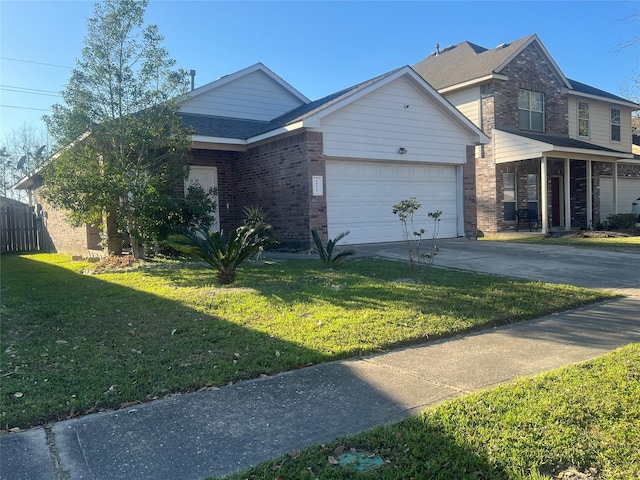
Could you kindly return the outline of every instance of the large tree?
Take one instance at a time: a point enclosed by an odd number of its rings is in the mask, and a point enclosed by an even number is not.
[[[108,238],[108,251],[118,253],[121,249],[121,239],[118,234],[123,233],[131,239],[134,255],[141,256],[143,244],[159,240],[171,230],[166,224],[182,215],[170,215],[182,207],[178,186],[188,173],[185,161],[190,145],[190,134],[184,127],[177,112],[178,101],[189,85],[184,71],[174,69],[175,64],[162,44],[163,39],[155,25],[144,25],[143,18],[149,0],[106,0],[95,5],[94,15],[89,21],[82,54],[62,94],[63,102],[52,106],[53,114],[44,118],[51,134],[56,140],[60,149],[44,172],[45,183],[44,194],[53,206],[65,209],[74,224],[90,223],[102,225]]]

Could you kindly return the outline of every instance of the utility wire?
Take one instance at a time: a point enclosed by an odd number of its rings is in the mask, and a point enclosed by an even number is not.
[[[11,105],[1,104],[0,103],[0,107],[13,108],[19,109],[32,110],[43,111],[48,112],[52,110],[48,109],[45,109],[28,107]]]
[[[0,86],[0,90],[4,90],[9,92],[27,94],[31,94],[49,96],[59,97],[60,95],[59,94],[47,93],[42,93],[34,91],[28,91],[16,89],[14,89],[10,87],[4,87]]]
[[[14,61],[18,62],[34,64],[47,66],[59,68],[69,69],[73,69],[73,67],[64,66],[55,64],[25,60],[13,58],[8,57],[0,56],[0,59]]]
[[[28,88],[29,87],[24,87],[9,85],[0,85],[0,88],[7,88],[14,89],[27,90],[29,91],[42,93],[59,94],[59,92],[47,90]]]

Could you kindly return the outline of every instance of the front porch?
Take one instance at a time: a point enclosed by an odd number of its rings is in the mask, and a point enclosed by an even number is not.
[[[609,171],[613,184],[611,201],[615,212],[618,213],[618,161],[633,158],[633,154],[618,151],[561,136],[494,130],[496,178],[502,180],[502,186],[498,180],[498,200],[503,199],[503,219],[501,231],[517,228],[517,218],[511,213],[523,208],[537,210],[541,235],[546,235],[554,231],[570,232],[575,229],[592,229],[602,221],[600,209],[601,200],[600,183],[600,172]]]

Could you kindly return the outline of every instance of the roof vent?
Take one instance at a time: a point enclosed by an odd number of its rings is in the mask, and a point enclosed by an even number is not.
[[[435,46],[436,50],[435,49],[435,54],[437,57],[440,53],[440,45],[438,42]]]
[[[505,43],[507,42],[503,43],[497,46],[496,49],[498,49],[505,48],[509,46],[509,43]]]

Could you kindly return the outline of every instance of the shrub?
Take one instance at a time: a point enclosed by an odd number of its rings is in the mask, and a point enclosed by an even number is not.
[[[430,251],[421,253],[420,249],[421,247],[422,237],[427,231],[423,228],[416,230],[414,223],[414,214],[421,206],[414,196],[392,206],[394,214],[398,216],[402,226],[403,237],[406,245],[409,263],[413,268],[415,260],[419,264],[432,265],[435,257],[438,251],[438,247],[435,243],[438,234],[439,224],[442,215],[442,211],[428,212],[428,218],[433,219],[434,224],[433,233],[431,239]]]
[[[612,214],[608,215],[602,225],[604,230],[630,230],[635,229],[638,222],[638,215],[631,213],[623,213],[619,214]]]
[[[343,238],[350,233],[349,231],[343,232],[333,239],[328,241],[326,248],[323,244],[316,230],[312,228],[312,235],[320,257],[320,260],[329,268],[336,268],[345,263],[347,257],[355,254],[354,250],[345,250],[333,256],[336,244]]]
[[[180,235],[170,236],[169,243],[175,249],[195,258],[199,258],[213,267],[218,272],[217,277],[219,284],[224,285],[233,283],[236,278],[238,267],[273,242],[267,237],[257,235],[256,228],[249,225],[242,225],[230,233],[228,238],[224,239],[222,233],[202,229],[186,230]]]

